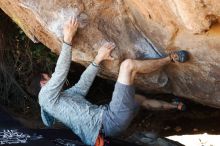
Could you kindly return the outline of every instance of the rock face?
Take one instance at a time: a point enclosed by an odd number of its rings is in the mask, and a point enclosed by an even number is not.
[[[36,0],[0,0],[0,8],[12,18],[34,42],[42,42],[54,52],[59,53],[62,39],[62,28],[65,21],[71,16],[77,16],[80,21],[80,28],[74,42],[73,55],[72,60],[87,66],[93,59],[97,52],[99,46],[106,41],[114,41],[117,47],[113,53],[113,57],[118,58],[113,62],[105,62],[100,76],[111,79],[116,79],[118,73],[120,62],[127,58],[140,59],[163,57],[169,51],[184,49],[190,51],[190,61],[183,64],[171,64],[152,74],[144,75],[139,75],[135,80],[136,87],[150,93],[171,93],[188,98],[206,105],[220,108],[220,26],[219,22],[220,18],[220,4],[219,0]]]

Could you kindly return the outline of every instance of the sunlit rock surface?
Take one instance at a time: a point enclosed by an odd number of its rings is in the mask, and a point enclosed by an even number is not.
[[[159,58],[164,56],[169,51],[184,49],[189,51],[191,55],[189,62],[182,64],[172,64],[152,74],[146,75],[139,75],[135,81],[135,85],[140,89],[144,90],[149,93],[172,93],[176,95],[185,97],[209,106],[220,107],[220,37],[220,26],[219,22],[220,10],[220,0],[0,0],[0,7],[6,13],[17,23],[32,40],[36,42],[42,42],[54,52],[59,53],[62,40],[62,28],[65,21],[71,16],[76,16],[80,21],[80,28],[74,42],[73,55],[72,60],[87,66],[93,59],[97,52],[99,46],[106,41],[114,41],[117,47],[113,53],[113,57],[118,58],[113,62],[105,62],[100,76],[116,80],[120,62],[127,58],[139,59],[150,58]]]

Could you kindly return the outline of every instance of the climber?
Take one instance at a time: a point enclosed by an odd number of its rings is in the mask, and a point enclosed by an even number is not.
[[[81,76],[80,81],[72,87],[63,91],[62,88],[66,79],[69,70],[72,57],[72,39],[77,31],[78,23],[75,18],[71,18],[65,25],[63,30],[64,36],[62,47],[56,66],[55,71],[51,77],[47,74],[42,74],[38,83],[38,87],[35,91],[39,98],[39,103],[41,107],[41,116],[45,125],[50,127],[55,123],[55,119],[60,121],[72,130],[76,134],[78,135],[85,144],[92,145],[104,145],[103,136],[114,136],[119,134],[126,129],[129,125],[139,107],[138,103],[135,99],[135,92],[133,84],[136,74],[141,73],[149,74],[172,62],[185,62],[187,59],[187,51],[180,51],[174,52],[162,59],[150,60],[138,60],[126,59],[121,64],[118,79],[113,93],[112,100],[109,105],[98,106],[90,103],[85,98],[100,68],[100,64],[104,61],[111,61],[115,59],[110,55],[115,47],[114,43],[105,43],[99,50],[97,55]],[[144,97],[136,95],[138,101],[143,103]]]

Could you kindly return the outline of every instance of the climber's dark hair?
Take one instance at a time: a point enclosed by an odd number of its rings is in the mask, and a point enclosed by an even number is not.
[[[31,80],[29,86],[28,92],[33,96],[38,97],[38,95],[41,89],[40,81],[43,79],[43,75],[41,73],[37,73],[33,75],[32,74]]]

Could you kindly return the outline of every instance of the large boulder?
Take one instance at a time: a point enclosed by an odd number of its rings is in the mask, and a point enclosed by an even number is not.
[[[220,107],[220,37],[220,26],[219,22],[220,10],[220,5],[219,0],[122,0],[0,0],[0,8],[12,18],[34,42],[41,42],[51,49],[55,53],[59,53],[62,40],[62,28],[65,21],[71,16],[77,16],[80,21],[80,28],[74,42],[73,55],[72,60],[87,66],[93,59],[97,52],[99,46],[106,41],[114,41],[117,47],[113,53],[113,57],[118,58],[113,62],[105,62],[101,71],[100,76],[114,80],[117,78],[120,62],[127,58],[139,59],[158,58],[165,56],[168,52],[182,49],[190,51],[190,61],[186,63],[182,64],[177,63],[169,65],[158,71],[151,74],[146,74],[138,75],[135,80],[136,87],[150,93],[170,93],[188,98],[206,105],[216,107]]]

